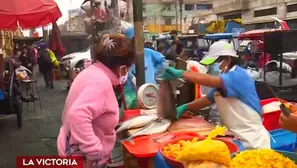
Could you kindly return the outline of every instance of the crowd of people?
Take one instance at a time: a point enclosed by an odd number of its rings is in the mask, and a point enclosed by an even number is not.
[[[134,66],[136,57],[133,50],[134,29],[128,29],[123,35],[113,34],[104,36],[99,45],[92,65],[81,72],[74,81],[67,97],[63,114],[62,115],[62,126],[58,138],[57,143],[59,154],[63,156],[78,155],[83,155],[85,158],[85,163],[88,168],[93,166],[102,167],[106,166],[116,141],[115,127],[119,124],[119,108],[120,104],[115,93],[115,89],[120,85],[125,84],[128,79],[129,73],[133,75],[135,71]],[[180,78],[212,88],[208,95],[189,103],[177,107],[177,119],[181,118],[188,111],[197,111],[213,104],[216,104],[220,119],[221,124],[226,126],[239,137],[245,148],[251,149],[270,148],[270,139],[269,132],[263,127],[262,110],[255,86],[254,80],[247,74],[245,70],[238,65],[239,59],[232,45],[224,41],[218,41],[210,46],[209,53],[200,63],[209,66],[216,73],[203,74],[195,72],[188,72],[170,67],[166,67],[159,76],[166,80],[170,80]],[[155,74],[163,68],[165,57],[159,52],[145,47],[144,53],[145,61],[145,79],[147,83],[155,83]],[[297,132],[297,114],[292,114],[287,117],[282,115],[280,121],[281,126],[286,129]]]
[[[52,89],[54,88],[53,83],[53,68],[59,66],[57,63],[57,59],[53,53],[47,46],[48,45],[44,43],[40,43],[40,44],[32,46],[24,46],[20,49],[16,48],[11,56],[7,58],[6,65],[6,69],[9,70],[11,65],[16,72],[21,71],[25,71],[26,76],[19,76],[20,81],[21,80],[30,79],[33,77],[36,65],[38,65],[40,73],[44,76],[44,80],[46,85],[46,87],[51,87]]]

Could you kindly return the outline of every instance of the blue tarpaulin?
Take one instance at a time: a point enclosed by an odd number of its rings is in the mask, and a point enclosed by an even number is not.
[[[227,21],[226,24],[225,29],[225,33],[232,33],[234,28],[241,28],[241,25],[239,23],[232,21]]]
[[[204,37],[204,39],[210,40],[214,40],[227,39],[231,39],[233,38],[233,34],[231,33],[216,33],[214,34],[206,34]]]

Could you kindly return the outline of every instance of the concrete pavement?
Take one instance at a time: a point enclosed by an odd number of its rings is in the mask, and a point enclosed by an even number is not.
[[[66,81],[55,81],[55,89],[46,88],[42,78],[38,78],[39,80],[39,88],[41,96],[43,107],[43,112],[39,107],[39,102],[36,103],[36,112],[34,112],[33,107],[33,103],[29,103],[29,108],[27,112],[27,107],[25,102],[23,105],[24,110],[24,114],[23,128],[18,129],[16,125],[16,116],[14,115],[0,117],[0,162],[0,167],[11,168],[15,168],[16,166],[15,159],[16,161],[16,156],[27,155],[57,155],[56,145],[56,141],[57,135],[59,131],[61,120],[61,114],[63,110],[65,99],[67,95],[66,85]]]

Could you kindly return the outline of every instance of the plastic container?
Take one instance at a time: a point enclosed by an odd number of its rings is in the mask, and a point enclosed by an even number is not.
[[[269,131],[276,130],[276,129],[280,129],[279,119],[280,117],[281,112],[279,109],[278,111],[270,112],[271,113],[262,114],[263,120],[264,120],[263,123],[264,127]],[[279,101],[275,98],[270,98],[272,99],[266,99],[261,101],[261,106],[263,107],[264,105],[277,101],[275,102]]]
[[[297,143],[292,144],[288,145],[287,145],[276,148],[276,150],[284,151],[291,152],[297,152]]]
[[[122,120],[122,122],[138,116],[141,115],[141,109],[136,109],[134,110],[125,110],[124,112],[124,116]]]
[[[165,143],[169,142],[176,139],[184,138],[193,139],[194,137],[198,137],[200,139],[204,139],[200,135],[195,132],[188,132],[182,131],[184,132],[167,132],[160,134],[153,134],[155,135],[137,137],[133,139],[133,143],[126,141],[122,142],[123,145],[128,152],[139,158],[151,157],[155,156],[158,151],[159,151],[161,146]],[[156,139],[168,137],[169,134],[172,138],[169,139],[162,143],[163,142],[157,142],[157,140]]]
[[[161,155],[165,158],[166,162],[170,165],[169,166],[176,168],[184,168],[183,164],[181,162],[177,161],[172,158],[171,158],[164,154],[162,148],[163,150],[163,147],[169,144],[169,143],[174,144],[178,143],[179,140],[190,140],[194,138],[181,138],[179,139],[173,140],[163,144],[160,149],[160,151]],[[240,151],[237,145],[231,141],[223,139],[217,138],[214,139],[219,140],[225,143],[227,146],[231,154],[236,153]],[[201,140],[206,139],[204,138],[200,139],[198,140]]]
[[[294,144],[297,142],[296,140],[297,138],[296,134],[292,132],[282,129],[276,129],[278,130],[270,131],[271,136],[273,137],[274,141],[271,139],[271,148],[274,149],[289,145]]]

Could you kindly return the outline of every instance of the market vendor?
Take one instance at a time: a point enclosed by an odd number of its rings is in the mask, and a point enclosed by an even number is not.
[[[214,105],[210,105],[209,116],[208,120],[216,124],[220,124],[220,120],[218,111],[216,105],[217,104],[212,104]],[[219,76],[221,73],[219,66],[220,66],[219,63],[215,62],[209,65],[207,65],[208,67],[207,74],[215,76]],[[212,91],[213,89],[210,87],[208,87],[202,86],[204,91],[206,91],[205,95]],[[212,55],[212,53],[208,53],[211,55]]]
[[[158,72],[162,69],[165,61],[165,57],[159,52],[148,48],[144,48],[144,52],[145,70],[145,83],[156,83],[155,77]],[[133,40],[134,38],[134,28],[132,27],[125,29],[124,33],[128,39]],[[134,76],[136,74],[135,65],[133,65],[130,70]]]
[[[280,122],[280,126],[284,129],[289,130],[293,132],[297,133],[297,115],[296,113],[292,113],[287,117],[282,114],[281,113]]]
[[[179,118],[185,111],[196,111],[206,107],[214,103],[216,103],[220,115],[221,123],[227,127],[231,131],[235,133],[240,139],[245,148],[251,149],[260,148],[270,148],[270,137],[268,132],[263,125],[262,116],[262,110],[258,96],[256,92],[254,81],[247,73],[245,70],[237,65],[239,61],[238,56],[232,45],[224,41],[218,41],[211,45],[209,51],[213,55],[208,55],[200,62],[205,65],[208,65],[218,61],[221,74],[220,76],[215,76],[192,72],[187,72],[170,67],[165,69],[161,76],[165,79],[185,78],[190,81],[206,86],[214,88],[208,95],[187,104],[182,105],[177,108],[178,113],[177,118]]]

